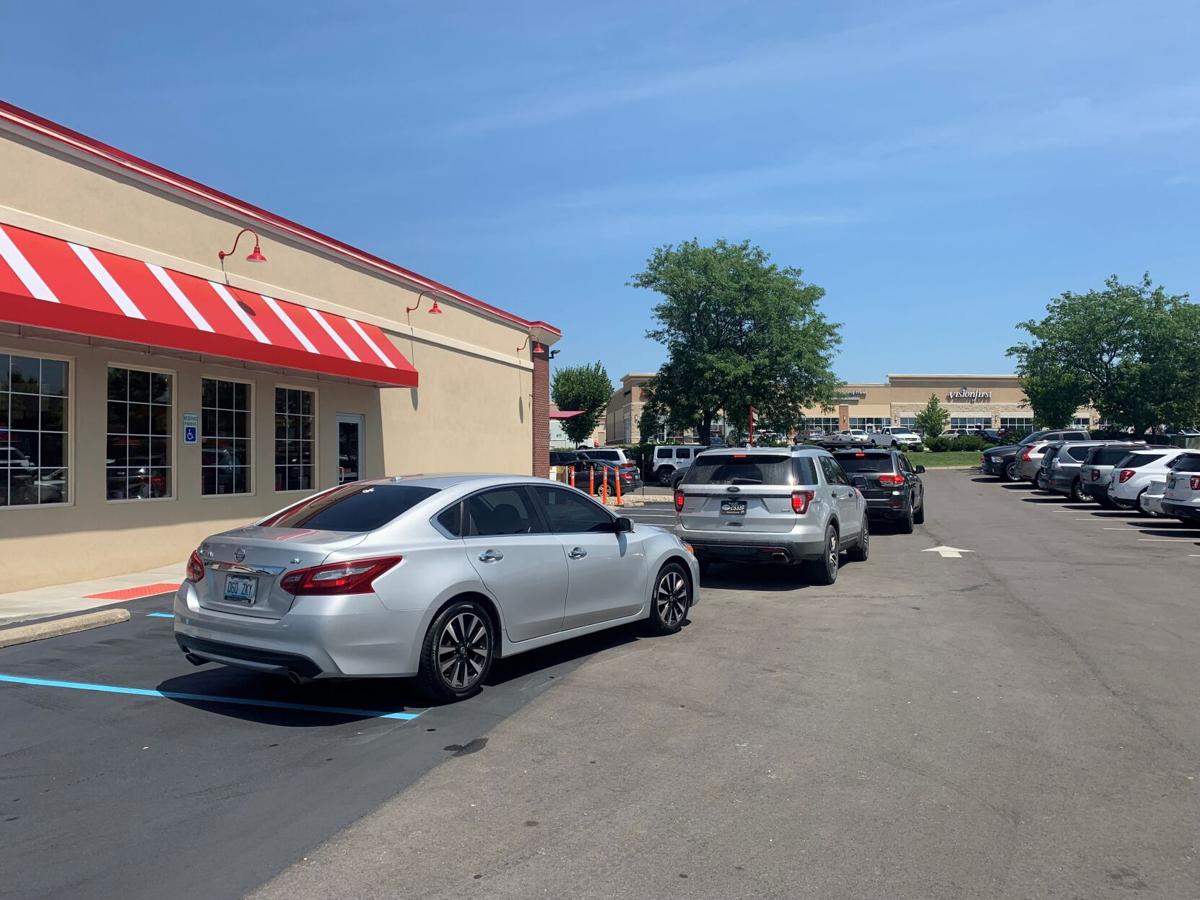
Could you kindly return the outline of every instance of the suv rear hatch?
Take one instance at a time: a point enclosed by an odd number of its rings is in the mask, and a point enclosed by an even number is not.
[[[890,501],[895,491],[902,491],[907,487],[904,475],[897,471],[892,454],[887,451],[857,451],[855,452],[837,452],[833,454],[855,487],[859,489],[868,501]]]
[[[796,491],[816,483],[815,469],[809,457],[793,457],[785,452],[775,454],[708,451],[694,460],[677,492],[676,505],[680,525],[684,530],[707,531],[735,530],[741,533],[788,533],[795,527],[798,514],[793,510],[792,495]]]

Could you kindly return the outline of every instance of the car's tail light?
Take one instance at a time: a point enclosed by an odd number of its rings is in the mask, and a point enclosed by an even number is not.
[[[1027,448],[1022,452],[1021,459],[1023,461],[1028,461],[1031,457],[1031,449]]]
[[[197,551],[193,551],[189,558],[186,569],[186,580],[193,583],[199,582],[204,578],[205,572],[205,567],[202,559]]]
[[[684,505],[685,499],[684,493],[677,489],[674,493],[674,503],[676,511],[681,511]]]
[[[1190,490],[1200,490],[1200,475],[1192,475],[1189,480]]]
[[[791,496],[791,506],[794,513],[798,515],[802,515],[806,513],[810,503],[815,497],[815,492],[811,490],[794,491]]]
[[[1093,481],[1099,481],[1100,474],[1098,469],[1093,468],[1090,473],[1090,479]]]
[[[905,483],[905,478],[903,474],[889,473],[885,473],[878,476],[878,480],[882,484],[899,485]]]
[[[1119,483],[1123,484],[1133,477],[1136,471],[1132,469],[1123,469],[1119,474]]]
[[[373,580],[399,563],[404,557],[397,555],[391,556],[343,561],[289,572],[280,581],[281,586],[290,593],[297,595],[337,595],[370,593],[373,589]]]

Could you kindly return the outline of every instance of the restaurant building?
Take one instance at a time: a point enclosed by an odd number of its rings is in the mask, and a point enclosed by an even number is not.
[[[504,310],[19,108],[0,102],[0,592],[145,569],[180,560],[208,533],[246,523],[318,489],[385,474],[480,470],[546,474],[548,465],[548,347],[561,337],[557,328]]]

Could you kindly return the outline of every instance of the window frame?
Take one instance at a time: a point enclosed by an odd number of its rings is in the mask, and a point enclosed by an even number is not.
[[[0,507],[0,516],[10,511],[72,508],[76,506],[75,477],[75,441],[71,438],[76,432],[76,417],[75,413],[76,383],[78,362],[77,357],[38,350],[31,351],[27,348],[18,349],[9,345],[0,344],[0,354],[11,356],[33,357],[63,362],[67,365],[67,390],[64,419],[66,442],[66,448],[64,454],[65,464],[68,474],[67,497],[62,503],[6,505]]]
[[[554,536],[561,535],[603,534],[611,532],[590,530],[582,531],[565,531],[559,532],[554,529],[549,517],[541,507],[537,494],[538,490],[557,492],[574,497],[593,507],[609,518],[610,525],[615,529],[615,524],[618,517],[605,507],[586,494],[568,486],[559,487],[554,484],[522,485],[529,490],[525,492],[532,498],[536,514],[543,522],[547,534]]]
[[[257,495],[258,479],[256,475],[257,431],[256,423],[257,407],[257,383],[252,379],[202,372],[200,376],[200,421],[198,446],[200,450],[200,487],[199,496],[204,500],[215,498],[223,498],[252,497]],[[203,383],[205,379],[245,384],[249,386],[249,457],[248,472],[250,491],[241,493],[209,494],[203,493],[203,442],[204,438],[203,423]],[[272,443],[274,431],[273,409],[272,411]]]
[[[519,538],[523,537],[530,538],[540,535],[553,537],[554,536],[534,497],[528,489],[529,485],[518,482],[508,484],[490,485],[476,490],[462,497],[458,502],[462,504],[460,523],[460,530],[465,532],[468,521],[467,503],[473,498],[486,493],[501,490],[512,489],[521,494],[536,523],[541,530],[522,534],[481,535],[461,534],[460,540],[487,540]],[[434,517],[434,521],[446,511],[442,509]],[[444,533],[445,529],[439,529]]]
[[[272,388],[271,401],[271,481],[272,493],[291,495],[321,491],[319,440],[320,402],[320,393],[317,386],[285,382],[274,382]],[[312,484],[309,488],[286,488],[281,490],[276,487],[277,464],[275,460],[276,443],[278,439],[275,434],[275,417],[277,413],[275,408],[276,392],[281,389],[305,391],[313,395]]]
[[[141,498],[120,498],[108,499],[107,494],[107,466],[101,467],[105,481],[105,504],[119,504],[157,502],[173,502],[179,499],[178,480],[178,430],[179,386],[178,370],[111,360],[105,363],[105,426],[104,437],[107,444],[107,405],[109,401],[107,393],[107,381],[109,370],[115,368],[123,369],[127,371],[142,371],[154,374],[168,375],[171,379],[171,396],[170,413],[171,433],[169,437],[169,446],[171,481],[171,491],[169,496]]]

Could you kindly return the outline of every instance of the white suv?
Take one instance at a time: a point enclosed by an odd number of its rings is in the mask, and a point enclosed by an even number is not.
[[[1140,497],[1154,481],[1164,481],[1176,460],[1188,452],[1184,450],[1159,447],[1131,451],[1129,455],[1114,467],[1110,475],[1108,496],[1118,507],[1140,509]]]
[[[1166,487],[1161,505],[1165,515],[1174,517],[1185,523],[1190,523],[1200,519],[1200,453],[1191,452],[1177,460],[1166,480]]]
[[[891,447],[903,450],[915,450],[921,447],[923,443],[922,438],[907,427],[899,426],[884,426],[871,434],[871,443],[877,447]]]
[[[664,445],[655,447],[652,459],[650,476],[660,485],[669,486],[673,485],[676,473],[686,471],[690,466],[695,456],[707,448],[702,445]]]

